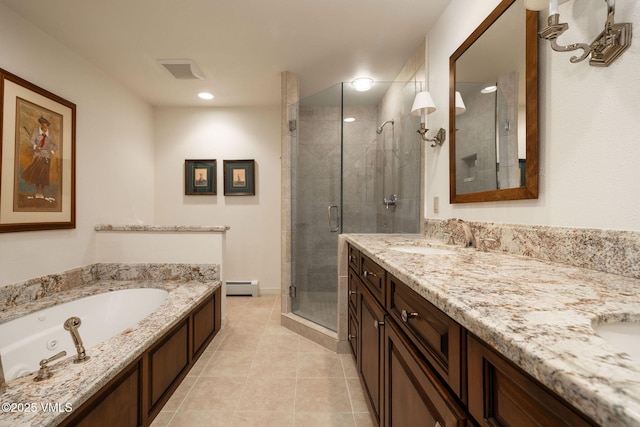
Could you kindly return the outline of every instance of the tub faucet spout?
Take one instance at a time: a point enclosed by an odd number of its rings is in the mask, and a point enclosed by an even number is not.
[[[77,328],[81,325],[81,321],[79,317],[71,317],[64,322],[64,326],[65,330],[69,331],[77,351],[77,355],[73,362],[75,363],[79,363],[87,361],[90,357],[86,355],[85,349],[81,338]]]

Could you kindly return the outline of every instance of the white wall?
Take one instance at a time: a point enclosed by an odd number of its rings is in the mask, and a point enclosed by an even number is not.
[[[77,111],[76,128],[76,206],[77,228],[72,230],[9,233],[0,233],[0,286],[43,275],[58,272],[92,263],[94,258],[93,239],[95,224],[103,222],[120,223],[153,222],[153,110],[116,84],[87,62],[4,6],[0,6],[0,67],[76,104]]]
[[[572,54],[551,51],[547,41],[540,40],[540,196],[538,200],[449,205],[448,158],[448,142],[438,151],[427,147],[425,211],[427,218],[459,217],[464,219],[480,221],[629,230],[640,230],[640,173],[638,169],[640,162],[640,45],[637,33],[630,48],[614,63],[606,68],[591,67],[587,62],[573,64],[568,61]],[[439,110],[428,117],[428,128],[448,127],[449,57],[500,1],[452,0],[448,8],[428,35],[427,62],[429,89]],[[569,22],[570,30],[559,39],[559,43],[590,42],[602,31],[606,14],[605,2],[601,0],[572,0],[558,8],[562,22]],[[616,4],[616,22],[632,22],[637,29],[640,24],[640,2],[633,0],[619,0]],[[440,198],[440,214],[434,214],[432,204],[434,195]],[[546,22],[547,11],[542,11],[540,25]]]
[[[156,223],[162,225],[227,225],[232,228],[226,233],[225,280],[259,280],[261,293],[280,293],[280,189],[281,185],[280,164],[280,106],[257,108],[156,108],[155,113],[155,166],[156,170],[155,187],[155,198]],[[217,196],[184,196],[184,163],[185,159],[217,159]],[[223,183],[223,161],[228,160],[256,159],[256,196],[224,196]]]

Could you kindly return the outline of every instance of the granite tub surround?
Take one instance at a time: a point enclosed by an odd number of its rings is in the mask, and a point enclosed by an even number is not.
[[[594,333],[591,324],[628,319],[640,319],[640,279],[493,251],[485,251],[442,244],[442,240],[426,239],[421,235],[375,235],[349,234],[346,240],[416,291],[464,327],[602,426],[640,426],[640,361],[614,348]],[[403,253],[389,248],[403,245],[420,245],[444,248],[455,251],[450,255],[430,255]]]
[[[94,227],[95,231],[101,232],[110,231],[116,231],[120,232],[124,231],[139,232],[204,232],[223,233],[231,229],[229,226],[207,226],[185,225],[173,225],[169,226],[159,225],[149,225],[139,224],[123,225],[103,224],[99,224]]]
[[[92,294],[82,295],[89,290],[83,288],[98,281],[132,281],[153,283],[158,282],[171,281],[175,282],[198,281],[220,281],[220,266],[216,264],[126,264],[102,263],[73,269],[60,273],[51,274],[4,286],[0,286],[0,323],[20,317],[26,313]]]
[[[3,307],[0,313],[0,324],[28,313],[79,298],[115,290],[146,287],[163,289],[169,292],[168,298],[159,308],[136,325],[96,346],[87,349],[90,360],[82,364],[74,364],[72,354],[50,364],[54,373],[50,379],[37,383],[33,381],[34,373],[8,382],[6,392],[1,395],[2,403],[36,403],[38,411],[0,412],[0,425],[32,425],[55,426],[69,414],[63,410],[59,412],[44,412],[39,404],[59,403],[62,408],[70,407],[76,409],[133,361],[194,308],[220,287],[218,265],[109,265],[95,265],[61,274],[66,279],[83,276],[91,279],[89,282],[43,296],[33,292],[33,282],[23,284],[23,296],[37,296],[30,301],[13,307]],[[68,281],[60,280],[67,286]]]

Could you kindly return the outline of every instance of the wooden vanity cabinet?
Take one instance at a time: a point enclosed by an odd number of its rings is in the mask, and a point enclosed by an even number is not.
[[[468,334],[468,353],[469,411],[481,426],[502,427],[576,427],[597,426],[552,392],[515,366],[478,339]]]
[[[349,307],[349,331],[358,330],[352,348],[367,398],[380,426],[389,427],[430,426],[439,427],[464,426],[519,427],[580,427],[597,425],[539,382],[503,357],[405,284],[356,249],[349,247],[349,281],[350,300]],[[351,302],[352,295],[356,300],[355,308]]]
[[[434,315],[426,312],[415,295],[410,295],[403,289],[398,291],[399,282],[369,258],[360,253],[359,264],[349,263],[349,291],[355,290],[356,310],[349,309],[350,324],[358,327],[355,355],[359,373],[370,408],[379,425],[392,427],[419,426],[449,427],[466,425],[469,417],[460,401],[436,372],[425,354],[425,345],[415,346],[416,335],[434,348],[447,367],[452,359],[456,361],[459,376],[459,356],[451,356],[450,346],[459,353],[460,349],[459,342],[454,345],[449,345],[449,337],[459,341],[460,328],[449,334],[448,318],[440,313]],[[410,337],[397,323],[401,321],[401,310],[408,308],[412,314],[416,309],[421,315],[420,319],[411,319],[411,326],[417,321],[417,332]],[[397,316],[390,315],[384,304],[390,298],[394,301],[393,310],[398,310]],[[359,266],[360,272],[354,270],[354,266]],[[388,286],[393,286],[393,291],[388,291]],[[423,321],[428,325],[425,329],[422,325]]]

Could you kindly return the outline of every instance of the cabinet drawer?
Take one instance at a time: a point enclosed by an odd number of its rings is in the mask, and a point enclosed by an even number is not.
[[[468,343],[469,410],[480,426],[505,427],[537,427],[542,425],[546,427],[579,427],[596,426],[559,397],[474,337],[469,334]]]
[[[353,268],[356,272],[360,272],[359,264],[360,258],[360,254],[359,250],[350,245],[348,245],[348,263],[349,267]]]
[[[384,306],[385,296],[385,270],[369,258],[367,256],[360,254],[360,268],[361,266],[360,275],[362,281],[380,304]]]
[[[471,425],[470,416],[456,398],[443,383],[421,356],[419,351],[413,346],[402,331],[392,322],[388,322],[385,328],[385,404],[384,408],[385,426],[393,427],[416,426],[462,427]]]
[[[387,310],[413,343],[417,346],[438,373],[449,385],[457,395],[465,400],[463,393],[462,364],[462,341],[463,331],[461,326],[406,285],[393,276],[389,274],[387,286],[388,293],[387,302]]]

